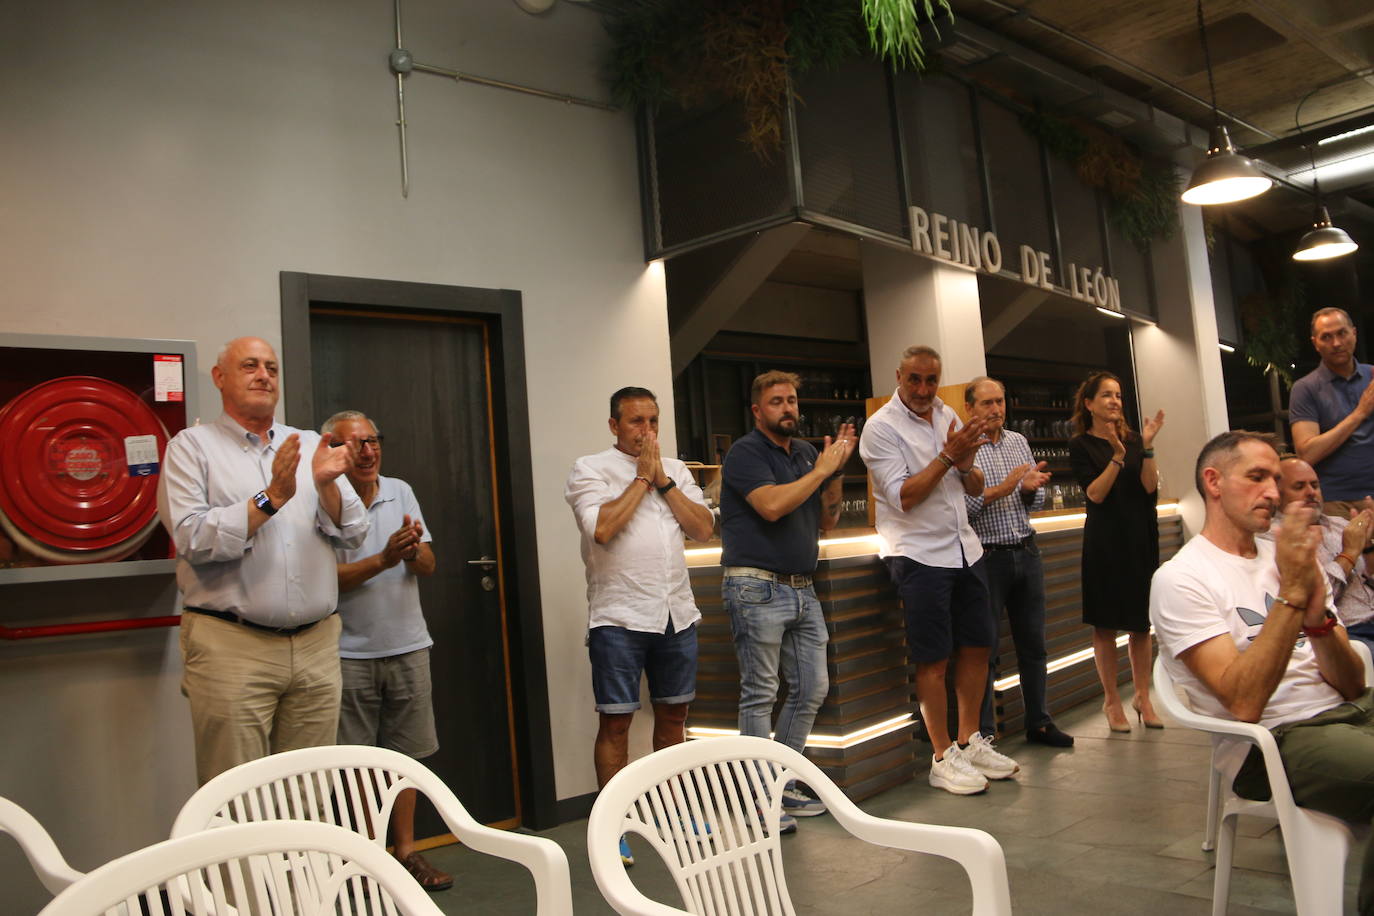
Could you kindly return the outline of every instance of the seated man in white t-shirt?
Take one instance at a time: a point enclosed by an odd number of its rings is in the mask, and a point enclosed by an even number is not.
[[[1166,665],[1194,709],[1208,715],[1258,723],[1273,730],[1297,804],[1357,822],[1370,822],[1374,809],[1374,704],[1364,682],[1364,668],[1335,616],[1316,553],[1321,531],[1311,526],[1313,510],[1299,503],[1290,504],[1272,542],[1254,536],[1268,529],[1279,508],[1280,459],[1268,436],[1241,431],[1224,433],[1207,442],[1197,460],[1195,482],[1206,503],[1204,529],[1156,572],[1151,587],[1151,617]],[[1259,756],[1245,760],[1242,746],[1240,758],[1229,761],[1237,792],[1248,797],[1268,797]],[[1367,855],[1360,893],[1360,913],[1374,914],[1374,855]]]

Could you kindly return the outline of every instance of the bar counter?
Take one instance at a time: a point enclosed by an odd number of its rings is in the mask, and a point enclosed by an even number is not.
[[[914,777],[917,761],[930,753],[929,744],[918,740],[914,694],[914,670],[907,659],[902,609],[884,564],[877,557],[878,541],[871,527],[838,530],[822,540],[814,585],[829,629],[828,666],[830,689],[807,744],[807,755],[854,799],[863,799]],[[1041,553],[1046,585],[1046,628],[1049,660],[1048,703],[1052,714],[1102,696],[1092,660],[1091,629],[1081,622],[1080,566],[1084,515],[1080,509],[1039,512],[1032,519]],[[703,617],[699,629],[699,666],[697,696],[689,713],[688,732],[695,737],[737,733],[738,672],[728,617],[722,605],[719,543],[686,549],[694,593]],[[1025,731],[1015,651],[1004,614],[999,613],[1001,666],[995,688],[996,727],[1002,739]],[[1158,506],[1161,563],[1183,546],[1182,520],[1173,501]],[[1123,635],[1118,645],[1120,680],[1129,680]]]

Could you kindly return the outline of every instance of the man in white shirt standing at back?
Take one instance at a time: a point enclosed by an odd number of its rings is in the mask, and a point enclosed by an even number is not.
[[[985,791],[989,779],[1010,778],[1019,768],[1016,762],[996,751],[978,729],[991,649],[998,636],[982,561],[983,547],[968,522],[965,496],[981,496],[985,478],[974,462],[979,447],[987,443],[985,420],[975,417],[965,426],[938,396],[942,367],[938,352],[927,346],[912,346],[904,352],[896,372],[897,388],[889,401],[870,417],[861,434],[860,453],[871,474],[881,552],[903,604],[909,654],[916,668],[916,693],[924,723],[935,748],[929,779],[931,785],[961,796]],[[945,673],[951,657],[956,661],[957,731],[949,735]]]
[[[684,462],[661,456],[657,437],[659,410],[654,394],[645,388],[625,387],[611,395],[609,427],[616,443],[604,451],[577,459],[567,481],[565,495],[581,532],[581,549],[586,570],[589,619],[587,642],[593,675],[593,689],[600,721],[593,754],[599,788],[628,763],[628,730],[639,703],[641,675],[647,674],[654,715],[654,750],[684,742],[688,705],[695,697],[698,612],[685,562],[683,534],[700,541],[711,537],[715,519]],[[621,837],[621,855],[626,864],[634,864],[627,842]]]

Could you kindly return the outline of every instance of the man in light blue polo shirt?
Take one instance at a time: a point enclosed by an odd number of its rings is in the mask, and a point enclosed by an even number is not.
[[[367,509],[370,522],[368,537],[358,548],[337,550],[342,688],[338,743],[382,746],[419,760],[439,750],[432,706],[429,652],[432,642],[420,605],[418,577],[432,575],[436,562],[413,489],[403,480],[380,475],[382,437],[374,422],[358,411],[344,411],[331,416],[321,428],[335,440],[356,444],[357,458],[348,478]],[[452,887],[453,877],[431,866],[414,847],[415,789],[404,790],[396,797],[391,820],[393,854],[427,891],[437,891]]]
[[[1311,341],[1321,357],[1321,365],[1295,383],[1290,396],[1290,421],[1294,450],[1317,471],[1325,497],[1323,513],[1346,518],[1351,508],[1374,492],[1374,386],[1370,386],[1372,366],[1355,361],[1356,331],[1347,312],[1338,308],[1323,308],[1314,313],[1311,324]]]

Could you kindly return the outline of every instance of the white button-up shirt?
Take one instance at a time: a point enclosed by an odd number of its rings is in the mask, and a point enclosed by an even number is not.
[[[185,606],[231,612],[269,628],[298,626],[322,619],[336,610],[338,593],[335,547],[352,548],[364,542],[369,526],[368,512],[344,475],[336,479],[342,496],[341,523],[336,526],[320,503],[313,479],[312,457],[320,435],[274,423],[265,439],[249,432],[224,414],[215,423],[184,429],[171,440],[165,452],[159,490],[159,513],[177,548],[177,581]],[[248,499],[268,486],[277,449],[292,432],[301,435],[295,495],[248,538]]]
[[[904,482],[930,465],[944,447],[951,420],[957,429],[963,427],[955,412],[935,397],[929,423],[908,409],[895,391],[890,400],[867,420],[861,435],[860,454],[871,476],[876,509],[876,524],[880,542],[879,555],[883,557],[899,555],[928,566],[955,568],[973,564],[983,556],[983,548],[969,524],[960,474],[950,469],[926,498],[906,512],[901,509],[900,491]]]
[[[671,615],[674,631],[682,631],[701,618],[694,600],[684,554],[684,533],[664,496],[652,491],[646,493],[629,522],[606,544],[597,544],[594,535],[601,506],[620,497],[636,477],[636,459],[614,447],[576,460],[565,487],[565,498],[573,510],[581,535],[581,551],[586,570],[589,628],[610,625],[641,632],[664,633]],[[701,490],[682,461],[664,456],[663,467],[686,497],[703,506],[707,506]]]

